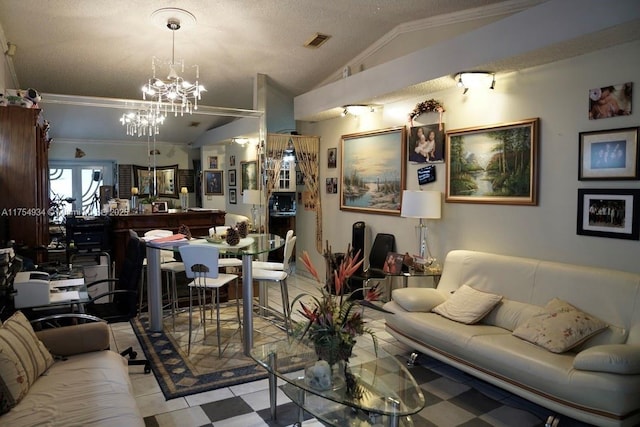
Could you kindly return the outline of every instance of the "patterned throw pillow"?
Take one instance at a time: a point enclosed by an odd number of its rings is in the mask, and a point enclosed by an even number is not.
[[[565,301],[555,298],[545,305],[545,312],[532,317],[513,331],[513,335],[537,345],[555,353],[562,353],[569,350],[607,328],[607,324],[601,320],[589,314],[583,312]]]
[[[472,324],[478,322],[498,304],[503,296],[494,294],[477,290],[467,285],[463,285],[457,289],[449,299],[435,307],[432,311],[443,316],[455,321],[467,324]]]
[[[53,364],[53,358],[42,342],[38,339],[29,322],[21,312],[17,312],[3,323],[0,330],[0,413],[6,412],[18,403],[26,394],[29,388],[37,379],[43,373]]]

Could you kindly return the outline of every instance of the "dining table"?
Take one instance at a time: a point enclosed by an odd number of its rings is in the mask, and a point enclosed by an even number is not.
[[[242,263],[243,333],[243,351],[248,357],[253,346],[253,293],[252,262],[255,257],[262,256],[278,249],[284,245],[285,241],[283,237],[273,234],[248,234],[245,238],[241,238],[237,244],[231,246],[223,240],[219,241],[209,237],[193,238],[160,239],[148,240],[146,244],[147,270],[147,292],[149,319],[149,329],[153,332],[159,332],[163,330],[162,288],[161,269],[161,250],[170,250],[176,253],[175,259],[179,259],[179,247],[183,245],[208,245],[217,247],[220,251],[220,257],[241,257]]]

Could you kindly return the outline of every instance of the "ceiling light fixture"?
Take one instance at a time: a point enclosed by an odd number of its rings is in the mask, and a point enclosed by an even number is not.
[[[488,72],[484,71],[472,71],[468,72],[461,72],[456,74],[455,78],[458,87],[463,87],[464,89],[463,94],[466,94],[469,88],[485,88],[494,89],[495,85],[495,73]]]
[[[348,115],[359,116],[367,112],[375,112],[374,106],[369,105],[365,104],[350,104],[342,107],[343,109],[341,116],[344,117]]]
[[[234,142],[242,146],[246,145],[249,141],[249,139],[247,138],[243,138],[237,137],[239,138],[232,138],[232,142]]]
[[[164,123],[165,117],[163,114],[156,109],[152,108],[151,109],[125,113],[120,119],[121,124],[126,127],[126,134],[132,136],[136,136],[138,137],[148,135],[150,136],[159,134],[159,127]]]
[[[155,55],[152,59],[152,76],[142,88],[143,100],[149,98],[157,103],[156,108],[158,112],[164,111],[165,116],[169,110],[175,115],[187,113],[191,114],[198,109],[198,102],[201,98],[201,93],[207,90],[199,82],[199,66],[194,64],[195,72],[195,81],[192,83],[180,76],[177,71],[184,73],[185,65],[183,59],[176,61],[175,56],[175,34],[181,27],[181,19],[186,20],[190,23],[195,23],[195,17],[185,10],[173,8],[166,8],[158,10],[152,14],[152,18],[166,18],[166,26],[172,33],[172,56],[170,62],[162,62]],[[166,79],[157,78],[156,71],[164,65],[168,65],[169,70]]]

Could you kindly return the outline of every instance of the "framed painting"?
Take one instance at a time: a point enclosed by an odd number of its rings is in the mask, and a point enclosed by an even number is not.
[[[619,129],[584,132],[579,133],[579,165],[578,180],[638,180],[640,176],[640,153],[638,149],[638,127],[631,127]]]
[[[245,189],[254,190],[258,189],[257,161],[241,161],[241,194],[243,194]]]
[[[205,190],[205,195],[223,195],[223,170],[205,170],[204,172],[206,185]]]
[[[234,187],[234,189],[229,189],[229,203],[232,204],[237,204],[237,191]]]
[[[218,169],[218,156],[208,156],[208,168],[211,169]]]
[[[169,166],[158,166],[154,169],[147,166],[142,166],[134,165],[134,186],[138,188],[140,197],[147,197],[153,193],[154,181],[155,174],[155,180],[156,196],[161,197],[178,198],[178,187],[177,183],[178,175],[178,164]]]
[[[229,185],[230,187],[234,187],[237,185],[236,176],[236,169],[230,169],[228,172]]]
[[[534,118],[511,123],[447,131],[446,136],[446,192],[445,201],[450,202],[519,205],[537,205],[537,176],[538,130],[539,118]]]
[[[445,141],[444,123],[440,124],[423,125],[410,128],[408,146],[408,161],[415,163],[444,163]]]
[[[640,189],[578,189],[577,234],[602,237],[635,240],[640,240],[640,224]]]
[[[402,191],[405,187],[406,163],[406,128],[403,126],[369,132],[343,135],[341,139],[340,198],[340,209],[346,211],[363,212],[377,214],[400,215]]]

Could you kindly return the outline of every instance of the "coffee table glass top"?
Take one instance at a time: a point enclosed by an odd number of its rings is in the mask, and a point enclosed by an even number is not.
[[[352,409],[361,409],[369,419],[376,416],[384,418],[397,418],[399,423],[380,421],[385,425],[413,426],[409,416],[421,410],[425,404],[424,395],[413,377],[400,360],[378,347],[376,356],[370,336],[364,335],[358,338],[358,343],[348,364],[349,369],[357,385],[355,393],[348,391],[344,383],[327,390],[316,389],[305,382],[303,370],[287,374],[279,368],[299,362],[305,367],[313,366],[317,359],[315,351],[307,345],[296,340],[282,341],[254,347],[251,352],[251,356],[270,373],[287,382],[283,388],[286,394],[297,404],[316,417],[332,425],[347,425],[357,416]]]

